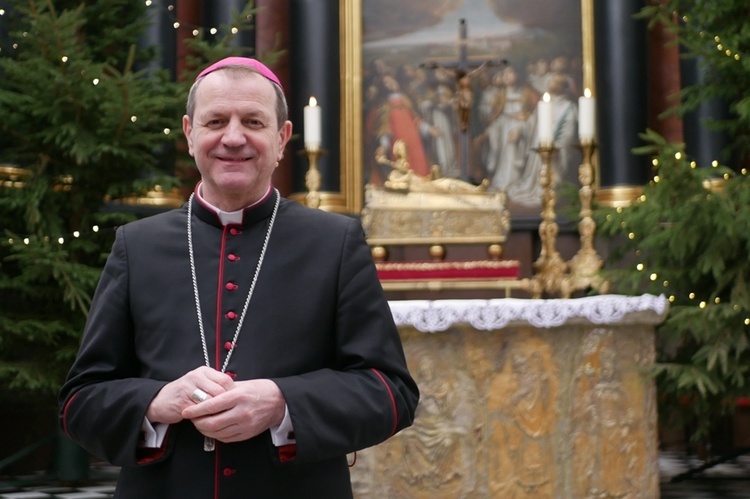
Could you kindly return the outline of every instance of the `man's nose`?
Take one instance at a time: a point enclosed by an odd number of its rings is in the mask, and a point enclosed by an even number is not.
[[[240,120],[232,119],[228,124],[224,131],[222,139],[223,144],[229,147],[237,147],[245,144],[246,140],[245,131]]]

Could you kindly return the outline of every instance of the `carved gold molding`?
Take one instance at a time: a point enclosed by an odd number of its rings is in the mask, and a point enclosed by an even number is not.
[[[25,180],[31,177],[32,173],[26,169],[17,167],[7,164],[0,164],[0,187],[19,188],[25,185]]]
[[[624,186],[619,186],[600,188],[595,192],[595,199],[597,203],[602,206],[614,208],[621,207],[628,207],[643,194],[643,186],[622,185]]]
[[[317,198],[317,204],[316,208],[325,211],[344,214],[349,213],[345,197],[340,193],[324,191],[316,191],[315,195]],[[310,192],[306,193],[294,193],[289,196],[289,199],[310,207],[309,200]]]
[[[150,190],[140,194],[111,200],[111,202],[128,206],[164,207],[165,208],[178,208],[184,204],[185,200],[176,187],[167,192],[165,192],[162,186],[157,185]]]

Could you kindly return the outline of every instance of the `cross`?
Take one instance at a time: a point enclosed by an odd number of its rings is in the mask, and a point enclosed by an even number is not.
[[[463,180],[469,181],[469,132],[468,127],[471,107],[473,100],[470,77],[476,71],[480,70],[489,65],[506,65],[508,60],[492,58],[474,58],[470,61],[468,55],[468,48],[467,25],[466,20],[462,18],[459,23],[458,59],[446,61],[436,58],[429,58],[422,66],[431,69],[442,68],[453,69],[456,78],[458,110],[460,123],[460,131],[459,136],[460,142],[461,176]]]

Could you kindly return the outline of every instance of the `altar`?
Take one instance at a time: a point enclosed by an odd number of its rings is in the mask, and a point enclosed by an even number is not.
[[[523,299],[391,301],[392,314],[400,330],[409,367],[420,388],[421,396],[414,425],[382,444],[350,455],[352,482],[356,498],[543,498],[570,499],[616,497],[625,498],[659,497],[656,392],[648,370],[655,360],[655,327],[666,318],[669,300],[659,295],[627,296],[606,295],[572,299],[527,300]]]

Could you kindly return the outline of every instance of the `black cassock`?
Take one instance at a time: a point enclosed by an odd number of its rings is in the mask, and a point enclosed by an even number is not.
[[[204,364],[189,261],[187,235],[187,206],[120,227],[94,298],[79,354],[60,393],[61,423],[67,434],[90,452],[120,467],[117,498],[344,498],[352,495],[346,454],[381,442],[412,423],[419,393],[406,367],[402,346],[358,220],[305,207],[282,198],[255,289],[227,370],[238,380],[269,378],[276,382],[285,396],[295,433],[296,448],[275,448],[268,431],[242,443],[218,444],[214,452],[203,451],[203,438],[188,420],[169,427],[163,448],[148,453],[138,449],[141,427],[149,402],[166,383]],[[259,205],[245,210],[243,224],[223,227],[213,210],[193,201],[192,230],[198,287],[211,367],[220,369],[236,328],[261,251],[277,193]]]

